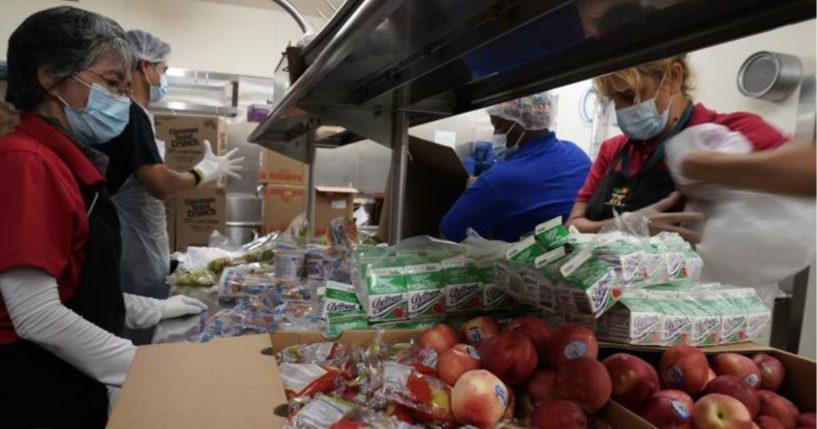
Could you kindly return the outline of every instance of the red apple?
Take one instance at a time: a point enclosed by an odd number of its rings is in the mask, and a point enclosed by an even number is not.
[[[734,353],[722,353],[713,357],[712,368],[717,375],[733,375],[744,381],[750,387],[754,389],[759,389],[761,384],[761,374],[756,364],[749,357]]]
[[[555,382],[557,393],[564,399],[576,402],[586,413],[594,413],[603,407],[610,399],[612,392],[612,383],[608,372],[604,365],[593,358],[583,357],[563,363],[557,370]]]
[[[639,409],[638,414],[643,418],[660,429],[691,429],[692,425],[691,418],[691,414],[693,407],[693,402],[691,397],[683,392],[675,390],[666,390],[658,392],[644,402]]]
[[[759,416],[756,420],[757,426],[761,429],[784,429],[783,425],[776,419],[772,417],[766,416]]]
[[[603,361],[612,381],[612,398],[626,407],[633,409],[657,392],[659,388],[659,382],[657,373],[651,365],[638,357],[624,353],[618,353],[610,356]]]
[[[798,416],[797,421],[797,427],[817,427],[817,415],[814,413],[803,413]]]
[[[538,405],[539,403],[558,399],[558,395],[555,389],[555,385],[556,371],[552,369],[539,369],[534,374],[525,387],[525,391],[532,401],[534,405]]]
[[[716,378],[717,376],[714,371],[710,368],[709,369],[707,379],[707,384]]]
[[[568,401],[558,400],[541,403],[536,409],[531,420],[531,427],[537,429],[588,429],[588,424],[587,418],[581,408],[575,404]]]
[[[455,345],[459,342],[457,334],[455,330],[449,326],[444,324],[439,324],[431,328],[428,329],[422,333],[418,341],[418,346],[434,349],[439,354]]]
[[[506,408],[505,412],[502,417],[503,420],[513,420],[516,409],[516,395],[513,390],[509,389],[508,392],[509,396],[508,405]]]
[[[752,429],[752,419],[750,413],[742,403],[736,399],[726,395],[715,393],[704,396],[695,403],[692,413],[692,420],[694,429]]]
[[[588,424],[588,429],[613,429],[611,425],[608,422],[597,415],[591,415],[587,416]]]
[[[706,357],[702,351],[695,347],[683,344],[679,344],[672,347],[663,353],[660,361],[659,370],[659,376],[665,389],[676,389],[681,390],[691,395],[695,395],[701,392],[705,388],[708,375],[709,366]]]
[[[761,379],[760,389],[772,391],[777,391],[784,381],[786,372],[785,367],[781,361],[767,354],[759,353],[752,357],[752,360],[757,366],[760,371]]]
[[[761,429],[754,421],[752,424],[752,429]]]
[[[583,326],[576,324],[568,323],[559,326],[552,332],[550,343],[550,347],[548,360],[551,367],[558,368],[565,362],[583,357],[588,357],[594,359],[598,358],[598,343],[596,338],[591,330]]]
[[[785,429],[794,429],[797,425],[797,419],[799,415],[799,411],[796,406],[787,399],[771,391],[759,390],[757,394],[760,400],[760,407],[759,416],[767,416],[772,417],[779,421]]]
[[[482,362],[484,368],[498,376],[507,384],[511,386],[516,386],[526,382],[536,369],[537,361],[537,356],[533,345],[529,339],[523,335],[513,332],[502,332],[484,341],[481,346]]]
[[[495,335],[499,332],[499,326],[493,318],[486,316],[480,316],[465,322],[460,328],[460,337],[468,344],[474,346]]]
[[[539,359],[539,366],[544,367],[547,363],[547,355],[549,348],[551,334],[551,330],[545,321],[539,318],[531,316],[524,316],[512,320],[505,328],[505,330],[519,333],[529,338],[533,344],[537,352]]]
[[[461,375],[468,371],[481,368],[481,361],[479,352],[474,347],[464,344],[458,344],[453,347],[445,351],[440,354],[437,365],[437,369],[439,378],[448,384],[453,386]]]
[[[451,405],[453,414],[458,423],[465,425],[470,424],[482,428],[488,428],[497,423],[503,416],[509,403],[509,390],[501,380],[487,370],[473,370],[465,373],[458,379],[451,393]]]
[[[760,403],[755,391],[740,379],[731,375],[723,375],[717,377],[707,385],[704,394],[716,393],[725,394],[741,401],[750,413],[753,418],[758,414]]]

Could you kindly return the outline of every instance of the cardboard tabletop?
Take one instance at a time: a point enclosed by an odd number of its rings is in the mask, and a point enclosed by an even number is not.
[[[171,428],[221,429],[229,427],[242,428],[283,428],[284,418],[275,415],[274,409],[286,401],[274,357],[259,353],[270,346],[270,335],[252,335],[240,337],[215,340],[206,344],[185,343],[154,345],[139,347],[108,425],[108,429],[148,429]]]

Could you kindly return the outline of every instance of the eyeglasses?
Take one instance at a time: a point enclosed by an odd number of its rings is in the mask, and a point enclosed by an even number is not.
[[[115,94],[120,96],[131,97],[132,93],[130,89],[126,87],[126,82],[115,78],[106,77],[89,69],[82,70],[100,79],[104,83],[108,90]]]

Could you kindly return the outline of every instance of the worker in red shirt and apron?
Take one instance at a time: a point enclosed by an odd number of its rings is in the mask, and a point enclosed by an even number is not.
[[[0,235],[3,241],[0,251],[0,428],[101,429],[106,425],[109,406],[107,387],[121,387],[136,349],[131,342],[119,337],[124,326],[144,327],[163,319],[202,311],[206,306],[188,297],[174,297],[164,301],[142,297],[124,296],[120,287],[119,255],[121,251],[117,211],[106,194],[104,174],[108,158],[93,147],[120,134],[128,123],[130,100],[127,96],[131,55],[121,26],[104,16],[70,7],[57,7],[32,14],[15,30],[8,42],[8,88],[6,98],[21,114],[16,129],[0,138]]]
[[[618,125],[624,134],[603,142],[584,185],[579,192],[568,221],[581,232],[594,233],[611,222],[615,212],[638,212],[650,221],[651,232],[674,231],[693,241],[698,236],[695,230],[679,226],[683,223],[702,221],[701,215],[694,213],[682,213],[684,202],[682,197],[677,191],[664,162],[664,142],[685,128],[707,123],[719,124],[744,135],[752,144],[755,151],[763,151],[776,148],[787,142],[788,138],[756,115],[742,112],[722,114],[708,109],[699,103],[693,103],[690,93],[690,70],[685,54],[629,68],[594,79],[594,87],[602,98],[612,100],[615,106]]]

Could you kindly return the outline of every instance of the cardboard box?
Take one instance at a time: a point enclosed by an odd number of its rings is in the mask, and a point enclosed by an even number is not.
[[[265,149],[261,149],[260,164],[258,178],[260,183],[277,184],[300,186],[306,186],[308,178],[308,174],[307,165],[303,163],[271,150]]]
[[[205,344],[182,343],[143,346],[138,348],[122,390],[109,421],[108,429],[134,429],[163,428],[186,429],[261,428],[283,428],[287,411],[286,398],[274,356],[276,352],[290,345],[326,341],[318,332],[280,332],[216,340]],[[651,429],[651,425],[616,403],[610,402],[599,414],[616,429]],[[378,332],[371,331],[347,331],[337,341],[346,345],[368,345]],[[389,330],[384,332],[385,341],[404,342],[417,337],[421,331],[411,330]]]
[[[176,214],[175,231],[176,250],[185,251],[188,246],[208,246],[212,232],[217,230],[223,234],[225,230],[226,214],[226,190],[222,187],[202,187],[176,196],[175,210]]]
[[[267,185],[264,189],[263,194],[262,225],[261,229],[263,234],[267,234],[276,231],[284,231],[297,216],[305,211],[306,205],[306,191],[304,187],[300,186]]]
[[[322,235],[327,232],[330,221],[336,218],[343,217],[352,217],[354,209],[354,198],[358,191],[357,189],[340,187],[328,187],[316,186],[316,190],[314,235]]]
[[[780,360],[785,367],[787,376],[778,393],[790,400],[797,406],[801,413],[815,412],[815,405],[817,401],[817,362],[788,352],[753,343],[741,343],[701,348],[707,355],[729,352],[750,355],[760,352],[768,354]],[[664,348],[645,346],[627,346],[605,343],[600,343],[600,351],[599,360],[617,352],[625,352],[634,354],[653,364],[657,365]],[[633,413],[629,413],[632,426],[622,426],[620,427],[656,428]],[[614,423],[613,428],[619,428]]]
[[[402,238],[424,235],[438,236],[440,221],[466,188],[466,182],[469,176],[465,168],[454,150],[450,147],[409,136],[409,158],[406,175]],[[383,209],[377,237],[384,241],[388,240],[391,185],[392,172],[390,172],[386,188]]]
[[[227,145],[227,132],[225,119],[219,117],[193,116],[160,115],[155,117],[156,138],[165,141],[166,147],[165,162],[168,167],[176,171],[188,171],[202,160],[204,156],[204,148],[203,141],[208,140],[211,144],[213,152],[218,155],[225,153]],[[204,185],[207,187],[216,187],[225,185],[223,179]]]

